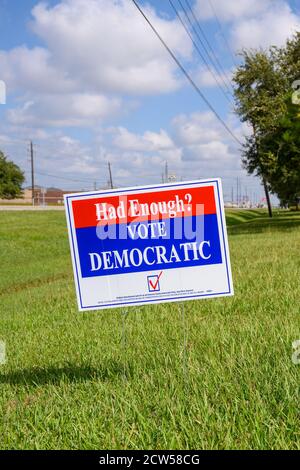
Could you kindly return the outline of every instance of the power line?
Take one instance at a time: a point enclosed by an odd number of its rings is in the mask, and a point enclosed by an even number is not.
[[[226,99],[230,102],[231,102],[218,79],[217,75],[216,75],[204,56],[198,46],[194,40],[192,35],[182,19],[181,16],[172,1],[173,0],[169,0],[169,2],[175,13],[192,42],[198,54],[208,69],[215,81],[217,85],[224,95]],[[190,22],[190,20],[180,1],[180,0],[179,1],[184,12],[189,22]],[[206,50],[205,46],[202,41],[201,38],[199,38],[203,48]],[[192,24],[191,25],[193,30],[196,35],[197,32],[194,28]],[[209,58],[209,53],[208,56]]]
[[[225,122],[217,112],[212,105],[199,88],[172,51],[163,39],[158,32],[139,5],[136,0],[131,0],[149,25],[155,34],[164,46],[173,59],[177,65],[179,67],[190,83],[219,121],[235,141],[240,145],[242,145],[242,143],[235,135]]]
[[[75,182],[86,183],[91,185],[95,185],[95,180],[88,180],[72,178],[60,176],[43,172],[37,171],[35,171],[35,174],[41,176],[45,176],[57,179],[61,179],[63,180]],[[139,172],[138,175],[140,177],[158,177],[159,179],[159,173],[143,173]],[[108,170],[110,165],[109,176],[109,181],[108,181],[110,187],[115,186],[112,179],[112,166],[109,162],[108,165]],[[106,181],[100,181],[100,184],[104,184],[107,183]],[[30,173],[29,171],[25,171],[26,174]]]
[[[214,6],[212,0],[208,0],[208,1],[210,5],[216,21],[218,25],[220,34],[222,35],[224,42],[232,58],[234,65],[237,66],[235,55],[232,50],[230,45],[223,31],[223,28],[217,14]]]
[[[54,178],[62,179],[75,182],[87,183],[91,185],[95,184],[95,180],[84,180],[66,177],[50,174],[43,172],[36,171],[34,173],[42,176],[46,176]],[[247,181],[247,186],[257,186],[255,182],[248,181],[254,177],[246,175],[246,176],[238,177],[240,181]],[[162,176],[158,173],[148,173],[140,172],[135,176],[142,177],[154,177],[159,178]],[[233,176],[228,176],[224,175],[220,177],[223,181],[224,179],[229,180],[236,181],[237,177]],[[186,173],[185,178],[189,178],[187,169],[182,168],[177,170],[177,171]],[[169,173],[168,166],[167,162],[165,162],[164,169],[164,176]],[[198,178],[214,178],[210,175],[206,176],[202,176]],[[105,181],[100,181],[100,184],[105,184]],[[25,171],[26,174],[30,173],[29,171]],[[191,176],[195,176],[194,172]],[[238,170],[231,170],[234,171],[240,171]]]
[[[43,158],[52,158],[52,156],[49,152],[49,148],[53,146],[51,144],[51,146],[47,144],[46,148],[44,150],[41,145],[35,143],[34,146],[40,146],[42,150],[41,149],[41,154]],[[107,161],[103,160],[101,161],[96,161],[97,165],[97,169],[99,166],[99,168],[104,169],[104,167],[107,168]],[[55,153],[57,154],[56,156],[60,158],[61,155],[58,153],[57,146],[54,147],[54,155]],[[62,156],[66,157],[69,157],[69,155],[71,159],[70,153],[67,153]]]
[[[12,140],[7,139],[0,136],[0,145],[15,145],[20,144],[24,145],[28,144],[28,140],[20,140],[16,139]]]
[[[195,35],[198,39],[204,50],[208,58],[208,59],[212,65],[213,69],[215,69],[217,74],[218,82],[219,84],[219,79],[223,84],[230,94],[231,92],[223,77],[222,76],[222,70],[220,74],[220,72],[213,61],[209,52],[206,46],[194,26],[187,12],[187,11],[180,0],[178,0],[179,3],[184,13],[187,20]],[[228,99],[229,103],[230,101],[225,91],[226,98]],[[202,34],[204,35],[204,32],[200,26]]]
[[[196,17],[194,12],[188,0],[184,0],[198,28],[214,58],[215,64],[216,64],[216,68],[220,74],[220,77],[222,77],[222,73],[228,83],[228,85],[225,81],[225,79],[221,79],[226,87],[231,94],[231,90],[234,90],[231,82],[228,78],[226,72],[218,58],[216,53],[211,45],[209,40],[206,35],[204,29],[202,28],[200,23]],[[181,0],[179,0],[179,1],[181,5]],[[228,86],[229,83],[229,88]]]
[[[95,182],[91,180],[86,180],[74,179],[72,178],[55,175],[42,172],[36,171],[35,173],[41,176],[45,176],[54,178],[59,179],[75,182],[86,183],[92,184]]]

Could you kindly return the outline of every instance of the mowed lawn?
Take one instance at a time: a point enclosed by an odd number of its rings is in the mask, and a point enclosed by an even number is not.
[[[300,366],[292,363],[292,342],[300,338],[300,255],[300,214],[281,212],[270,222],[265,211],[244,211],[230,210],[227,215],[235,297],[185,302],[185,322],[178,303],[131,308],[125,317],[120,309],[95,312],[78,313],[76,303],[64,212],[0,212],[0,339],[6,343],[7,363],[0,366],[0,449],[167,449],[300,449]]]

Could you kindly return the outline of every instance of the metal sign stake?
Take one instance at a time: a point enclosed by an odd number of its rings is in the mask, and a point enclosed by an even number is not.
[[[121,310],[122,322],[122,348],[123,372],[123,380],[126,381],[127,379],[127,366],[126,347],[126,329],[125,324],[126,318],[129,312],[127,309],[123,309]]]
[[[188,334],[186,318],[185,310],[185,306],[184,302],[180,302],[180,307],[182,326],[183,335],[182,352],[182,363],[183,375],[185,387],[187,387],[189,381],[188,366],[188,355],[187,344]]]

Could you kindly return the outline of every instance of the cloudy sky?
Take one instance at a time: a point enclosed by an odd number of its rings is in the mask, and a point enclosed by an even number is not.
[[[107,161],[111,162],[115,186],[123,186],[161,182],[167,161],[169,173],[184,180],[219,176],[223,178],[226,196],[230,199],[232,190],[236,193],[236,181],[239,176],[243,192],[261,197],[262,191],[256,179],[247,176],[241,167],[239,146],[193,89],[130,0],[49,0],[45,3],[34,0],[0,0],[0,77],[7,85],[6,105],[0,105],[0,148],[25,170],[30,185],[28,140],[34,141],[36,178],[39,185],[62,187],[66,189],[93,189],[95,182],[98,187],[106,185],[108,180]],[[238,139],[242,140],[248,129],[240,124],[233,111],[230,76],[239,59],[238,52],[243,48],[280,45],[300,27],[300,3],[296,0],[172,0],[189,32],[189,36],[167,0],[138,0],[146,14],[220,116]],[[211,58],[215,66],[208,69],[199,52],[208,64]]]

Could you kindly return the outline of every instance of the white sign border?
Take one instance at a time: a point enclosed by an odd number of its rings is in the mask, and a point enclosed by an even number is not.
[[[151,304],[174,302],[179,302],[191,300],[219,297],[234,296],[230,258],[225,216],[224,205],[220,203],[223,199],[222,183],[220,178],[195,181],[190,181],[182,183],[175,182],[175,183],[129,187],[118,189],[113,189],[80,193],[64,194],[64,200],[72,262],[74,279],[76,290],[78,308],[80,312],[95,310],[101,310],[113,308],[118,308]],[[72,236],[76,233],[73,215],[73,211],[71,210],[69,201],[77,197],[90,198],[103,195],[116,195],[135,191],[167,189],[176,187],[195,186],[203,184],[212,184],[216,183],[217,195],[217,199],[215,193],[216,211],[218,222],[218,226],[221,224],[220,242],[223,242],[223,250],[225,259],[228,288],[227,292],[199,294],[179,297],[169,297],[155,300],[155,298],[142,301],[135,301],[106,304],[102,305],[82,306],[82,298],[80,290],[80,279],[78,266],[79,262],[78,249],[77,243]]]

